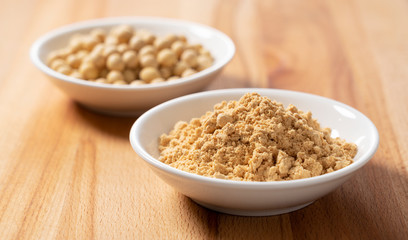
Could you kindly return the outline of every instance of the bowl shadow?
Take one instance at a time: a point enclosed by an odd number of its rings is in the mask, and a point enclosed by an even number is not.
[[[264,217],[249,217],[235,216],[216,212],[202,207],[183,195],[184,203],[190,214],[194,214],[211,239],[215,238],[228,239],[263,239],[269,236],[275,239],[402,239],[408,235],[408,231],[404,223],[408,221],[408,208],[395,210],[399,204],[397,200],[401,198],[398,193],[405,195],[405,206],[407,202],[408,179],[406,175],[396,171],[371,162],[338,189],[304,208],[287,214]],[[400,184],[398,189],[390,187],[396,183]],[[385,177],[379,180],[378,176]]]
[[[132,126],[135,121],[139,116],[131,116],[133,117],[125,116],[116,116],[104,114],[94,111],[85,107],[80,104],[75,102],[70,102],[73,106],[74,112],[77,114],[78,118],[91,127],[97,130],[97,131],[101,131],[108,134],[118,138],[123,138],[128,139],[130,130]]]

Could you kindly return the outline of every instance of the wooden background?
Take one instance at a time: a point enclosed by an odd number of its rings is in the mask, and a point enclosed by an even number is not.
[[[233,0],[183,0],[175,1],[153,0],[103,1],[1,0],[0,5],[0,239],[408,239],[408,93],[408,0],[349,0],[339,1],[309,0],[273,0],[267,1]],[[288,214],[269,217],[239,217],[221,214],[200,207],[165,184],[135,155],[128,141],[128,133],[135,118],[122,118],[99,115],[88,111],[75,104],[50,83],[44,75],[31,64],[28,55],[30,45],[41,35],[54,28],[77,21],[108,16],[158,16],[184,19],[210,25],[228,34],[236,44],[237,51],[233,60],[208,89],[244,87],[263,87],[296,90],[326,96],[350,105],[367,115],[377,127],[380,135],[380,146],[374,158],[353,178],[339,189],[301,210]]]

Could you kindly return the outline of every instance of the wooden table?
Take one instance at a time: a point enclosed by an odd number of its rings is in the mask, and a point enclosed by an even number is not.
[[[408,93],[408,4],[407,0],[305,1],[300,0],[242,1],[193,0],[165,1],[156,0],[122,1],[58,1],[2,0],[0,10],[0,211],[0,239],[408,239]],[[267,217],[238,217],[213,212],[197,205],[161,181],[134,153],[128,141],[128,133],[135,119],[100,115],[84,109],[73,102],[50,83],[45,76],[33,66],[28,57],[29,48],[35,39],[54,28],[77,21],[101,17],[131,15],[170,17],[194,21],[213,26],[228,34],[236,44],[237,51],[233,60],[207,90],[220,88],[255,87],[287,89],[311,93],[335,99],[352,106],[368,116],[378,128],[380,135],[380,146],[372,160],[354,177],[339,189],[303,209],[289,214]]]

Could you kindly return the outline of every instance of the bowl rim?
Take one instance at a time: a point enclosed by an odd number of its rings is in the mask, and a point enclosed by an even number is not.
[[[185,20],[161,17],[139,16],[123,16],[121,17],[115,17],[99,18],[76,22],[56,28],[42,35],[31,45],[29,54],[30,58],[34,65],[47,75],[66,82],[94,88],[107,89],[115,89],[123,91],[148,90],[178,87],[187,83],[199,81],[199,80],[208,75],[216,72],[222,69],[227,63],[231,61],[235,54],[236,48],[231,38],[221,31],[210,26],[195,22]],[[213,33],[225,43],[225,49],[227,49],[227,54],[223,55],[222,58],[217,59],[216,63],[208,68],[187,77],[178,79],[180,80],[161,83],[140,85],[135,86],[131,85],[118,85],[97,83],[71,77],[55,71],[49,67],[40,58],[40,51],[47,42],[63,34],[72,33],[80,30],[106,26],[114,26],[120,24],[127,24],[131,25],[134,23],[143,24],[166,25],[194,27],[195,28],[204,29]]]
[[[379,145],[379,135],[377,129],[370,119],[362,113],[350,106],[332,99],[321,96],[307,93],[288,90],[259,88],[236,88],[232,89],[221,89],[201,92],[187,95],[170,100],[154,107],[143,114],[135,121],[131,128],[129,138],[134,151],[146,162],[150,165],[172,175],[176,175],[191,180],[203,182],[214,185],[240,188],[245,187],[256,189],[264,189],[269,188],[278,189],[282,189],[303,187],[336,180],[351,174],[365,165],[372,157],[375,153]],[[289,95],[297,95],[301,97],[311,97],[334,104],[339,105],[358,115],[365,121],[367,126],[374,137],[373,144],[369,146],[368,150],[359,157],[359,161],[353,163],[343,168],[330,173],[318,176],[302,179],[279,181],[262,182],[229,180],[213,178],[183,171],[168,165],[151,156],[145,149],[141,147],[140,141],[137,137],[137,130],[154,114],[169,106],[176,105],[187,100],[197,98],[214,96],[224,92],[234,93],[257,92],[263,96],[265,92],[276,93],[281,93]]]

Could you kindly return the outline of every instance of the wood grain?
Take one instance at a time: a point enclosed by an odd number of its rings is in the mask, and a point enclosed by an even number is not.
[[[2,0],[0,12],[0,94],[0,239],[405,239],[408,235],[408,117],[408,67],[408,28],[408,2],[404,0],[287,1],[245,0],[205,1],[191,0],[86,1]],[[309,206],[293,213],[268,217],[239,217],[217,213],[198,206],[189,199],[176,192],[155,176],[134,153],[128,141],[128,133],[135,118],[122,118],[100,115],[89,111],[74,103],[53,86],[42,73],[31,64],[28,57],[29,49],[34,40],[46,32],[62,25],[88,19],[112,16],[137,16],[169,17],[194,21],[213,26],[228,34],[236,43],[237,53],[233,60],[208,88],[262,87],[286,89],[307,92],[332,98],[352,106],[364,113],[374,122],[380,134],[380,147],[371,162],[339,189]]]

